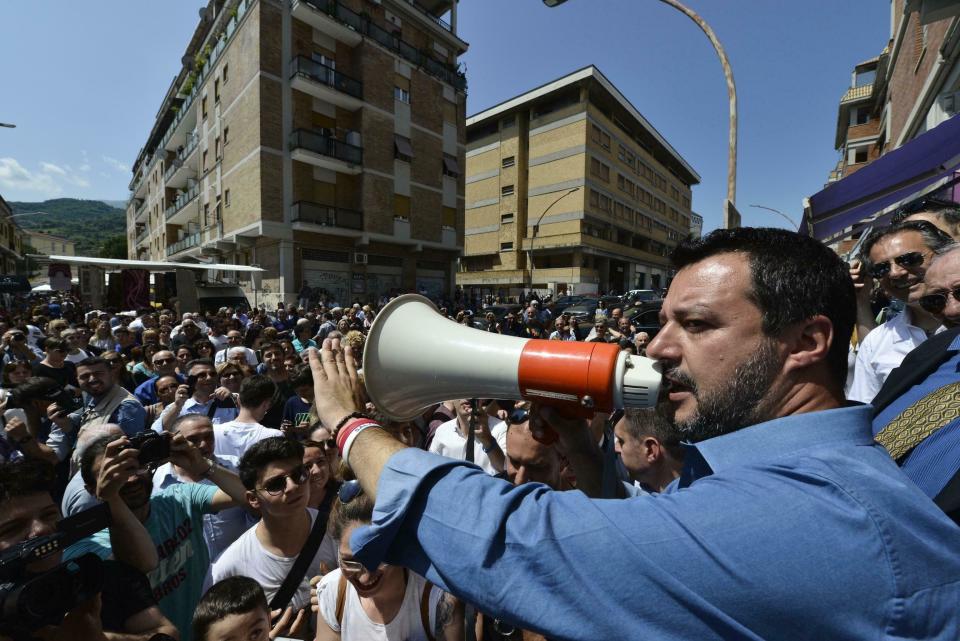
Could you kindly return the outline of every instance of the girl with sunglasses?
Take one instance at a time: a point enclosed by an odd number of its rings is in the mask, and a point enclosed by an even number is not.
[[[319,612],[316,641],[375,641],[391,639],[405,639],[409,641],[459,640],[464,638],[463,608],[459,601],[416,574],[400,566],[382,565],[371,572],[352,556],[349,543],[350,537],[356,529],[372,521],[373,501],[363,493],[358,481],[352,479],[341,486],[330,515],[329,530],[338,545],[339,568],[325,575],[318,585],[316,595]]]

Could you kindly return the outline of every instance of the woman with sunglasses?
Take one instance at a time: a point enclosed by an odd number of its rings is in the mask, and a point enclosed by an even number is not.
[[[196,354],[196,358],[208,358],[212,360],[214,357],[215,350],[213,345],[208,339],[202,339],[193,343],[192,347],[195,354]]]
[[[338,545],[339,568],[324,576],[317,587],[317,641],[375,641],[391,639],[404,639],[410,641],[458,641],[464,638],[463,606],[459,601],[421,577],[402,567],[383,564],[371,572],[353,558],[348,541],[355,529],[371,523],[374,502],[363,493],[358,481],[352,479],[341,486],[331,512],[329,525],[330,533]]]
[[[228,361],[217,365],[217,375],[220,382],[220,386],[227,388],[232,394],[239,394],[242,381],[247,375],[242,367],[235,363]]]
[[[323,426],[317,421],[308,436],[308,441],[321,443],[324,449],[330,472],[330,478],[336,481],[340,478],[340,461],[339,450],[337,446],[336,441],[331,430]]]

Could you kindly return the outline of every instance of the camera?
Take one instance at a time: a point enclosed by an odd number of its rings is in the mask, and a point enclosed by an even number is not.
[[[69,414],[75,412],[80,409],[82,405],[81,401],[67,390],[59,389],[53,393],[46,396],[46,400],[54,401],[63,414]]]
[[[30,633],[44,626],[60,624],[68,612],[100,592],[103,585],[102,562],[95,554],[88,554],[63,563],[42,574],[29,574],[26,567],[36,561],[49,557],[81,539],[110,526],[110,514],[108,506],[100,505],[59,521],[57,533],[22,542],[0,553],[0,633],[19,640],[32,638]]]
[[[151,430],[146,430],[135,435],[129,438],[130,444],[126,449],[136,449],[139,451],[138,460],[141,466],[147,466],[153,463],[164,461],[170,457],[170,450],[169,435],[165,434],[161,435]]]

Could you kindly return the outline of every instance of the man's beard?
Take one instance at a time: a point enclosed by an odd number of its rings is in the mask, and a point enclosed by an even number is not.
[[[664,376],[686,386],[697,401],[697,405],[694,416],[679,422],[675,418],[676,407],[664,398],[657,405],[657,412],[666,419],[680,439],[696,442],[729,433],[768,420],[764,415],[763,400],[781,369],[781,364],[774,348],[774,341],[764,338],[751,356],[734,370],[727,384],[714,391],[700,391],[695,381],[675,367],[665,370]]]

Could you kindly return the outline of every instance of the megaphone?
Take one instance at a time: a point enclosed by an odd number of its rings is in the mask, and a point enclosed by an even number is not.
[[[568,409],[580,415],[626,407],[651,407],[656,403],[662,376],[655,361],[620,350],[617,344],[527,339],[496,334],[461,325],[443,317],[428,298],[408,293],[392,300],[377,315],[367,336],[363,359],[364,380],[369,398],[382,413],[394,420],[409,420],[419,415],[429,406],[447,400],[469,398],[527,400]]]

